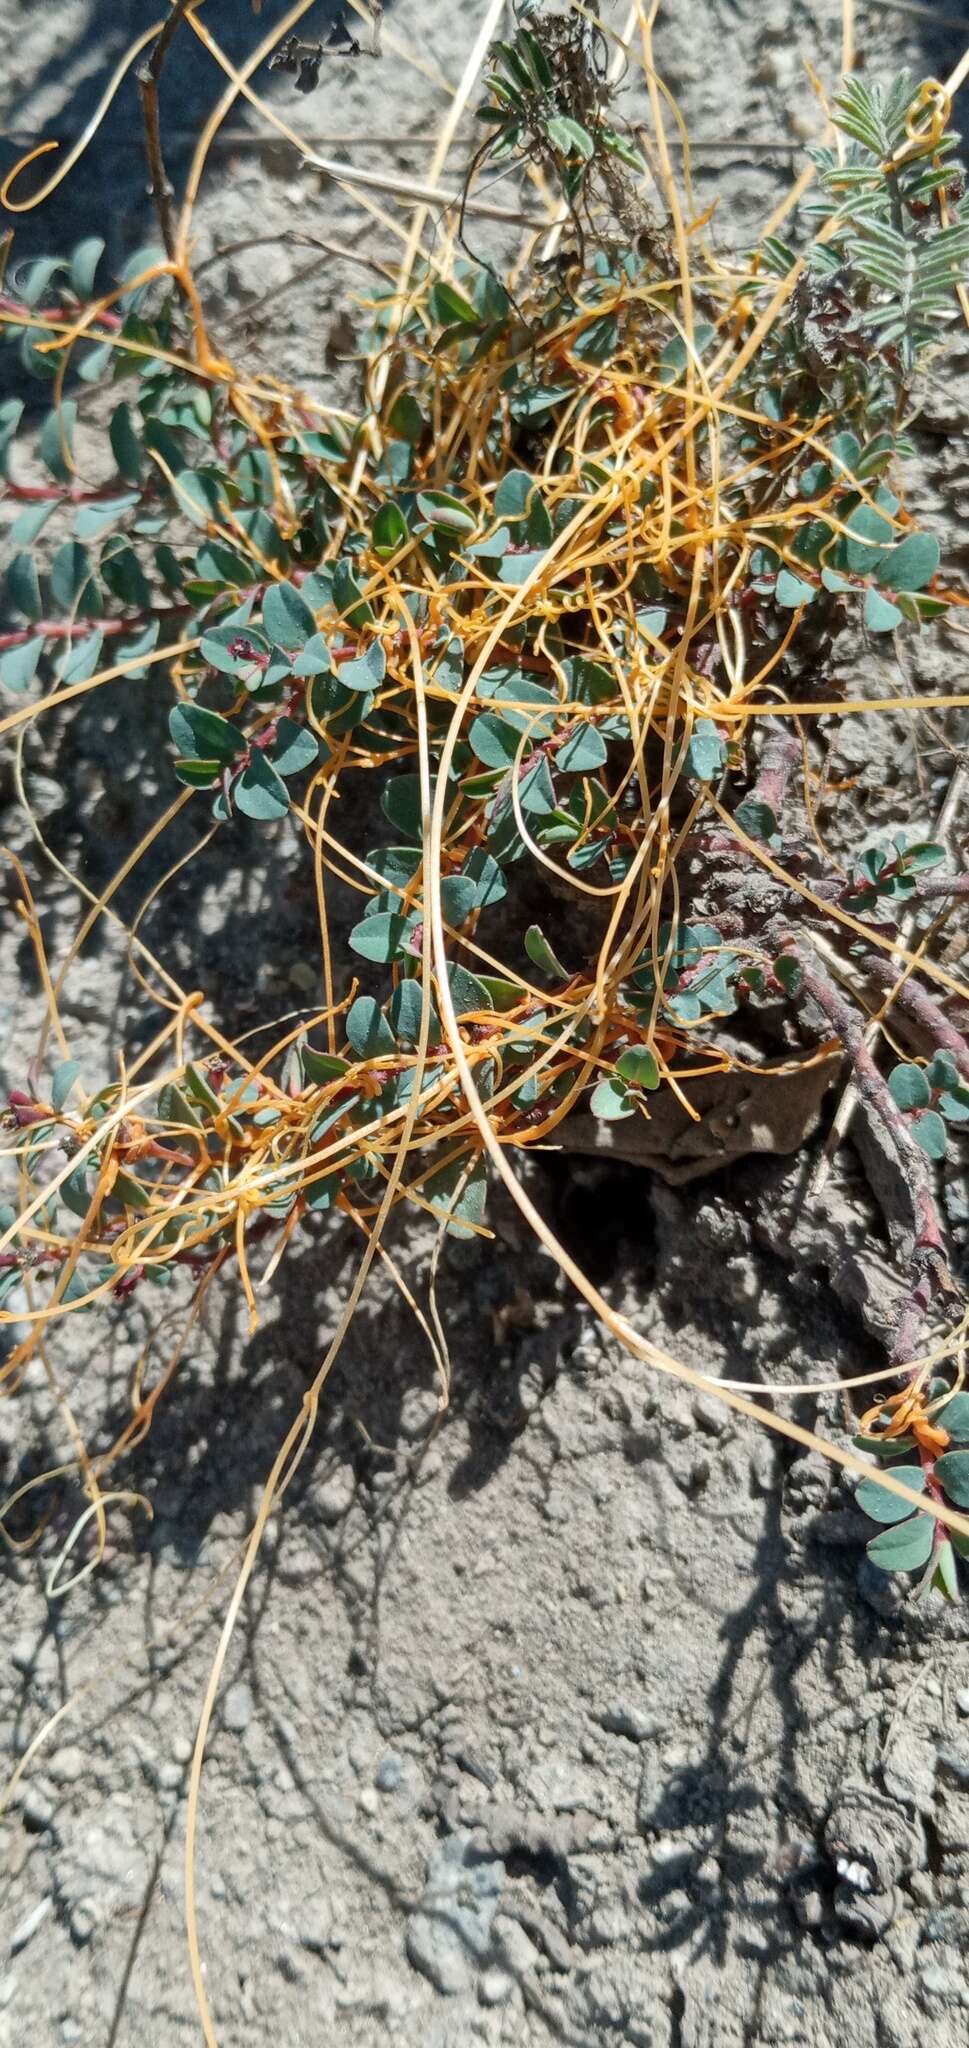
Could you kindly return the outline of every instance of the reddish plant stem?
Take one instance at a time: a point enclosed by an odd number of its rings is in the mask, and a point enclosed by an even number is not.
[[[770,730],[764,746],[758,777],[745,800],[766,804],[778,820],[781,816],[792,772],[801,757],[801,747],[798,739],[781,730]]]
[[[950,1053],[964,1079],[969,1083],[969,1042],[949,1020],[937,1002],[919,982],[910,977],[901,982],[894,995],[894,1005],[906,1011],[937,1047]],[[885,985],[892,984],[896,975],[887,957],[880,954],[867,957],[864,963],[866,971]]]
[[[81,487],[35,486],[21,485],[5,479],[3,488],[8,496],[18,502],[30,503],[39,502],[57,502],[71,506],[102,502],[108,502],[125,494],[116,481],[91,489]]]
[[[45,308],[37,314],[36,325],[38,329],[50,322],[73,321],[77,316],[79,308],[76,303]],[[10,295],[0,294],[0,312],[22,317],[25,313],[29,313],[33,310],[25,307],[23,302]],[[97,313],[100,324],[117,332],[123,326],[123,318],[118,314],[108,309]],[[99,337],[95,335],[91,339],[95,340]]]
[[[858,1095],[889,1136],[904,1170],[916,1215],[915,1256],[928,1255],[929,1263],[939,1259],[947,1273],[946,1249],[930,1177],[928,1161],[908,1128],[866,1042],[862,1023],[814,955],[801,948],[790,935],[783,942],[782,949],[796,956],[804,972],[798,999],[811,999],[819,1007],[851,1059]]]
[[[901,1377],[911,1383],[920,1369],[911,1365],[937,1289],[950,1286],[942,1232],[926,1159],[907,1127],[865,1041],[864,1028],[818,962],[788,940],[788,950],[796,950],[805,974],[801,994],[814,1000],[835,1030],[852,1062],[858,1095],[886,1129],[897,1151],[910,1188],[917,1221],[914,1251],[916,1267],[911,1290],[899,1313],[890,1359]],[[928,1497],[943,1501],[943,1490],[935,1476],[935,1451],[916,1440],[916,1450]],[[935,1523],[933,1556],[948,1538],[943,1524]]]
[[[126,618],[89,618],[78,621],[36,621],[28,628],[0,635],[0,652],[24,644],[38,635],[53,638],[69,638],[82,637],[96,630],[100,631],[104,637],[114,637],[133,631],[156,617],[161,621],[191,612],[193,607],[187,604],[167,607],[164,612],[142,611]]]
[[[918,881],[914,895],[915,901],[930,901],[953,896],[969,896],[969,872],[955,877],[926,876]]]

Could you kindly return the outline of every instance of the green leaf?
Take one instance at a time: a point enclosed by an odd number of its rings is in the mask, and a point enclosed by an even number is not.
[[[169,733],[180,756],[207,760],[214,759],[229,765],[243,751],[245,743],[238,731],[224,718],[196,704],[184,702],[173,707],[169,715]]]
[[[28,547],[32,545],[57,508],[59,502],[53,496],[50,500],[33,505],[29,505],[20,513],[11,526],[9,537],[13,544]],[[0,427],[0,443],[2,443],[2,427]],[[4,473],[0,461],[0,476]],[[2,422],[2,408],[0,408],[0,422]]]
[[[513,587],[518,587],[523,584],[544,559],[545,551],[526,548],[519,550],[512,548],[502,558],[498,573],[502,582]]]
[[[316,762],[319,754],[319,744],[314,733],[284,715],[278,721],[277,734],[272,753],[272,764],[278,774],[284,778],[297,774]]]
[[[957,1090],[960,1086],[959,1070],[952,1054],[944,1050],[936,1052],[925,1071],[926,1079],[932,1091],[947,1089]]]
[[[221,521],[226,517],[219,478],[211,473],[185,468],[174,476],[174,487],[179,507],[195,525],[207,530],[211,523]]]
[[[804,981],[804,971],[800,960],[792,954],[783,954],[773,963],[772,972],[787,994],[792,997],[798,993]]]
[[[329,649],[322,634],[315,633],[297,655],[293,665],[293,675],[300,677],[311,677],[329,673],[332,666]]]
[[[498,484],[494,499],[494,511],[499,520],[520,520],[526,516],[531,501],[538,488],[537,480],[528,472],[512,468],[504,474]]]
[[[916,1514],[909,1519],[888,1527],[866,1545],[868,1557],[881,1569],[888,1572],[917,1570],[924,1566],[932,1553],[935,1537],[934,1518],[924,1514]]]
[[[62,1109],[80,1073],[80,1062],[74,1059],[63,1059],[54,1069],[51,1081],[51,1092],[50,1099],[52,1108],[58,1112]]]
[[[782,568],[778,574],[774,597],[781,608],[794,609],[813,602],[818,594],[816,586],[807,582],[791,573],[787,568]]]
[[[159,1092],[158,1101],[158,1115],[162,1122],[191,1130],[199,1131],[203,1130],[203,1124],[196,1111],[180,1088],[175,1083],[166,1083]]]
[[[479,847],[474,849],[464,862],[462,874],[471,880],[474,888],[474,907],[478,909],[489,908],[504,898],[507,893],[507,885],[500,866],[484,848]]]
[[[447,969],[448,983],[456,1016],[461,1017],[472,1012],[487,1011],[493,1008],[490,994],[480,979],[465,968],[453,962],[448,962]]]
[[[555,750],[555,767],[569,773],[589,773],[602,766],[607,759],[607,748],[599,732],[594,725],[585,724]]]
[[[872,1519],[886,1525],[894,1525],[906,1519],[911,1513],[911,1505],[899,1499],[873,1479],[861,1482],[854,1491],[857,1505]],[[925,1491],[926,1481],[924,1472],[917,1466],[896,1465],[892,1470],[892,1476],[919,1494]]]
[[[266,633],[274,644],[287,650],[302,649],[307,641],[316,634],[316,621],[312,612],[297,589],[287,581],[269,585],[263,600],[263,621]]]
[[[931,580],[938,569],[940,561],[940,549],[938,541],[930,534],[917,532],[909,534],[887,552],[878,569],[878,581],[898,591],[913,592],[922,590]]]
[[[345,663],[340,663],[339,678],[345,688],[369,695],[379,688],[386,675],[386,658],[381,640],[374,640],[364,653]]]
[[[468,733],[468,741],[476,757],[487,767],[506,770],[513,765],[521,747],[522,758],[527,757],[529,742],[522,744],[522,731],[492,712],[481,713],[473,722]]]
[[[12,557],[6,572],[6,590],[11,603],[22,614],[31,621],[41,619],[42,607],[39,580],[33,555],[23,550]]]
[[[89,1159],[77,1165],[62,1183],[59,1190],[61,1199],[72,1212],[83,1219],[86,1215],[90,1204],[93,1190],[93,1183],[89,1181],[89,1172],[95,1162]]]
[[[250,588],[258,572],[253,562],[224,543],[214,539],[206,539],[200,545],[196,555],[196,574],[204,581],[225,583],[239,589]],[[245,618],[248,624],[248,611]]]
[[[954,1602],[958,1600],[960,1591],[956,1563],[956,1556],[953,1540],[947,1539],[936,1547],[934,1561],[935,1567],[932,1583],[933,1588],[941,1593],[947,1600]]]
[[[220,1115],[223,1106],[218,1095],[209,1082],[203,1068],[193,1064],[186,1068],[184,1078],[186,1091],[193,1100],[199,1103],[213,1115]]]
[[[0,475],[7,475],[9,452],[15,438],[24,410],[23,400],[12,397],[0,402]]]
[[[397,1041],[408,1046],[416,1046],[419,1040],[422,1005],[422,987],[420,982],[414,979],[407,979],[400,982],[391,999],[389,1010],[390,1023]],[[441,1026],[433,998],[430,1005],[429,1024],[429,1042],[435,1042],[441,1037]]]
[[[32,308],[37,305],[57,273],[68,268],[63,258],[36,258],[15,281],[16,294],[25,306]]]
[[[912,872],[921,872],[932,868],[944,862],[947,856],[945,847],[935,842],[920,842],[905,848],[905,867]]]
[[[726,749],[712,720],[700,717],[696,723],[686,755],[686,773],[706,782],[714,779],[721,773],[726,761]]]
[[[363,597],[361,587],[350,563],[342,557],[335,565],[333,576],[333,602],[338,612],[356,631],[374,623],[374,613],[369,601]]]
[[[737,807],[735,815],[737,822],[741,828],[750,838],[761,841],[768,841],[778,834],[779,828],[777,818],[769,805],[758,800],[746,799]]]
[[[361,996],[352,1004],[346,1020],[346,1033],[348,1041],[359,1058],[370,1059],[396,1050],[395,1036],[376,999],[370,996]]]
[[[568,972],[562,965],[537,924],[532,924],[527,929],[524,936],[525,951],[534,964],[552,979],[566,981],[570,978]]]
[[[27,688],[34,676],[45,642],[44,635],[39,635],[6,651],[0,657],[0,683],[13,692],[19,692]]]
[[[902,621],[903,615],[899,608],[884,597],[874,586],[870,585],[866,591],[864,610],[864,622],[871,632],[892,632]]]
[[[219,780],[224,764],[213,758],[202,759],[179,757],[174,761],[174,771],[178,780],[188,787],[203,788],[210,788]]]
[[[600,130],[600,137],[609,153],[616,156],[629,167],[641,173],[646,173],[649,167],[641,151],[632,144],[627,137],[608,126],[603,126]]]
[[[556,116],[546,122],[546,132],[556,149],[567,157],[577,156],[587,163],[594,155],[595,145],[586,128],[569,116]]]
[[[659,381],[664,384],[676,383],[681,374],[695,355],[702,357],[714,336],[715,331],[711,325],[702,321],[697,323],[694,332],[694,351],[690,351],[684,338],[677,332],[665,345],[659,357]]]
[[[579,704],[594,705],[610,701],[617,693],[615,677],[605,666],[582,657],[573,657],[562,663],[571,700]]]
[[[636,1109],[635,1100],[618,1078],[610,1075],[598,1084],[593,1091],[590,1101],[592,1114],[603,1120],[618,1120],[634,1114]]]
[[[520,27],[516,39],[516,47],[527,65],[533,80],[539,91],[549,90],[553,84],[553,75],[541,43],[538,37],[526,29]]]
[[[915,1116],[912,1123],[912,1134],[921,1148],[929,1158],[935,1161],[942,1160],[946,1156],[947,1140],[945,1124],[941,1116],[934,1110],[928,1110]]]
[[[958,1508],[969,1509],[969,1451],[948,1451],[935,1462],[935,1475],[942,1485],[949,1500]],[[943,1413],[942,1422],[946,1427]]]
[[[619,1077],[633,1087],[653,1091],[660,1086],[660,1071],[654,1055],[646,1046],[629,1047],[621,1054],[617,1062],[616,1071]]]
[[[96,615],[100,607],[100,594],[87,550],[77,541],[67,541],[57,551],[51,564],[50,575],[51,594],[56,605],[69,614]]]
[[[251,654],[230,651],[243,643],[259,657],[269,658],[270,650],[268,641],[260,634],[247,627],[219,625],[202,634],[200,650],[203,660],[220,673],[244,679],[252,673],[254,665]],[[256,673],[257,684],[261,682],[264,671],[260,669]]]
[[[406,838],[420,840],[422,835],[421,790],[420,779],[417,774],[410,773],[396,778],[385,785],[381,795],[381,807],[389,821],[403,833]]]
[[[132,483],[139,483],[142,474],[143,460],[141,445],[136,432],[131,411],[127,403],[121,402],[112,415],[109,430],[110,443],[118,471],[125,480]]]
[[[119,536],[115,536],[105,544],[101,554],[100,568],[104,583],[122,604],[148,610],[152,601],[151,589],[134,548]]]
[[[313,1213],[323,1213],[331,1208],[339,1196],[343,1175],[338,1171],[325,1175],[309,1184],[305,1190],[305,1198],[306,1208]]]
[[[886,558],[887,546],[893,540],[893,528],[890,521],[872,506],[863,503],[851,514],[847,523],[848,537],[846,546],[847,566],[854,573],[864,573],[880,567]]]
[[[459,927],[465,923],[475,908],[476,894],[475,884],[469,877],[462,875],[453,875],[442,879],[440,886],[442,913],[445,923],[453,927]]]
[[[419,404],[412,394],[403,391],[394,402],[390,415],[389,422],[392,432],[402,440],[412,445],[417,444],[421,439],[424,431],[425,421]]]
[[[419,492],[417,499],[418,508],[425,519],[432,525],[446,530],[464,533],[473,532],[477,525],[477,518],[461,500],[449,493],[437,490]]]
[[[473,306],[453,285],[440,279],[432,288],[430,294],[430,307],[433,318],[442,326],[457,324],[477,329],[481,324],[479,317]]]
[[[946,1121],[959,1124],[969,1121],[969,1089],[961,1086],[946,1090],[939,1096],[939,1109]]]
[[[106,244],[99,236],[91,236],[81,241],[73,250],[70,262],[70,284],[77,298],[83,302],[89,301],[93,293],[95,273]]]
[[[403,957],[413,949],[408,944],[420,921],[414,912],[406,915],[379,911],[363,920],[350,930],[348,942],[352,950],[362,957],[378,964],[386,964]]]
[[[379,508],[372,523],[371,533],[374,550],[382,560],[390,559],[409,539],[409,530],[403,514],[397,505],[387,501]]]
[[[264,753],[256,752],[233,787],[233,799],[237,809],[250,818],[260,821],[274,821],[286,816],[289,809],[289,799],[284,782]]]
[[[946,1430],[955,1442],[969,1442],[969,1393],[963,1392],[953,1396],[941,1407],[933,1412],[933,1421]]]
[[[309,1082],[321,1084],[335,1078],[340,1078],[349,1071],[349,1064],[344,1058],[320,1052],[305,1044],[299,1048],[299,1059],[305,1077]]]
[[[475,1162],[468,1174],[466,1160],[454,1160],[428,1177],[423,1184],[423,1193],[441,1216],[448,1215],[447,1234],[461,1239],[477,1234],[469,1226],[482,1224],[484,1218],[487,1192],[487,1169],[483,1154]]]
[[[905,1110],[927,1107],[931,1100],[931,1090],[925,1073],[920,1067],[902,1063],[894,1068],[888,1078],[889,1089],[898,1107]]]

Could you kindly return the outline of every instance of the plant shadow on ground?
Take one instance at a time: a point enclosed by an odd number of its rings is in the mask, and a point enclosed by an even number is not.
[[[66,147],[82,134],[117,63],[131,42],[165,15],[167,0],[127,0],[122,8],[105,7],[100,0],[87,0],[86,7],[72,6],[61,34],[52,39],[47,57],[29,77],[19,76],[15,64],[8,73],[8,103],[0,145],[0,179],[5,177],[28,148],[38,140],[57,139]],[[26,256],[76,241],[93,230],[106,236],[109,262],[117,263],[157,228],[147,184],[138,93],[133,66],[114,99],[95,138],[63,184],[37,212],[15,216],[18,253]],[[197,136],[227,80],[188,28],[173,36],[159,89],[167,171],[178,189],[187,171]],[[257,18],[245,0],[207,0],[204,22],[231,60],[238,64],[258,45],[282,10],[276,0]],[[318,0],[299,32],[307,39],[322,40],[333,26],[347,20],[363,34],[363,27],[339,0]],[[33,111],[36,102],[47,103],[53,89],[59,92],[56,114],[38,124]],[[231,115],[234,126],[254,126],[257,119],[240,99]],[[271,97],[274,80],[261,74],[258,88]],[[35,169],[26,173],[25,191],[40,180]],[[396,0],[383,0],[388,13]]]

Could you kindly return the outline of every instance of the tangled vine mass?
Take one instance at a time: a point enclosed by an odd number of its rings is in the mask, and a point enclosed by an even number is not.
[[[315,1006],[243,1045],[224,1036],[203,997],[183,989],[133,921],[130,967],[167,1021],[113,1076],[91,1076],[71,1057],[57,1001],[71,961],[49,968],[27,874],[17,886],[50,1007],[40,1055],[2,1119],[19,1186],[0,1234],[0,1290],[27,1331],[4,1366],[4,1393],[15,1392],[59,1319],[191,1275],[196,1294],[176,1350],[149,1386],[139,1373],[121,1433],[22,1489],[37,1505],[24,1545],[42,1536],[56,1488],[73,1472],[96,1508],[108,1473],[146,1431],[216,1274],[236,1270],[253,1314],[291,1238],[329,1210],[353,1217],[367,1243],[358,1291],[394,1207],[427,1211],[443,1233],[486,1234],[488,1180],[500,1173],[584,1291],[640,1357],[685,1374],[614,1315],[552,1239],[515,1172],[516,1154],[567,1144],[576,1118],[641,1121],[669,1090],[691,1117],[695,1078],[730,1074],[758,1047],[761,1088],[844,1052],[865,1113],[879,1122],[912,1190],[916,1221],[888,1378],[840,1462],[869,1473],[858,1498],[878,1522],[871,1557],[955,1594],[957,1555],[969,1555],[969,1393],[962,1393],[963,1318],[936,1206],[933,1165],[969,1118],[969,1048],[946,1008],[969,991],[922,943],[934,917],[966,888],[940,840],[899,837],[840,869],[815,825],[819,719],[879,709],[878,700],[845,703],[825,657],[846,619],[875,636],[920,632],[967,599],[947,585],[937,541],[904,508],[906,437],[919,367],[965,310],[969,214],[942,87],[845,81],[793,207],[752,251],[725,258],[671,166],[645,11],[638,10],[653,129],[647,141],[618,119],[612,46],[600,29],[522,7],[514,37],[493,47],[467,185],[436,257],[415,241],[397,282],[368,300],[363,405],[355,418],[224,358],[191,269],[191,209],[210,138],[203,140],[180,220],[163,208],[166,250],[139,252],[114,289],[97,284],[103,245],[10,268],[0,319],[23,368],[50,385],[37,448],[48,482],[22,483],[20,400],[0,406],[6,493],[16,512],[7,594],[23,620],[0,639],[3,728],[17,739],[94,689],[114,693],[134,721],[147,692],[170,700],[169,801],[151,836],[124,861],[125,879],[187,806],[204,842],[257,820],[267,863],[291,865],[297,842],[320,910]],[[492,167],[519,166],[555,203],[505,271],[475,253],[475,193]],[[865,1027],[894,1003],[915,1009],[932,1054],[887,1065]],[[104,424],[105,481],[86,483],[74,447],[85,414]],[[111,908],[111,889],[90,898],[78,944]],[[178,25],[219,49],[189,8]]]

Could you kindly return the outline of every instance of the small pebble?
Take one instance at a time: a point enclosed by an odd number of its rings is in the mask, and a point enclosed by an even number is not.
[[[299,1924],[299,1939],[302,1946],[310,1952],[321,1956],[325,1954],[332,1940],[334,1931],[332,1908],[327,1900],[321,1899],[307,1906],[305,1914]]]
[[[335,1472],[319,1490],[315,1497],[317,1510],[323,1523],[328,1526],[334,1525],[345,1516],[352,1504],[355,1492],[355,1479],[352,1467],[344,1465]]]
[[[955,1968],[935,1963],[931,1963],[921,1971],[921,1984],[923,1992],[931,1996],[950,2000],[962,2004],[969,1996],[961,1972]]]
[[[36,1831],[43,1830],[50,1826],[54,1813],[54,1806],[45,1793],[37,1785],[30,1785],[27,1790],[23,1803],[23,1815],[27,1826]]]
[[[29,1943],[52,1911],[52,1900],[49,1895],[40,1901],[17,1925],[10,1937],[10,1953],[16,1955]]]
[[[366,1787],[359,1795],[359,1806],[366,1813],[371,1816],[375,1815],[379,1808],[379,1798],[377,1792],[371,1787]]]
[[[957,1710],[961,1715],[969,1717],[969,1686],[957,1692],[955,1696],[955,1702]]]
[[[660,1726],[657,1717],[630,1703],[620,1703],[600,1713],[600,1724],[606,1732],[624,1737],[630,1741],[638,1743],[657,1736]]]
[[[48,1764],[48,1775],[58,1784],[71,1784],[76,1782],[83,1776],[86,1766],[86,1759],[83,1751],[79,1746],[71,1745],[55,1751]]]
[[[375,1782],[379,1792],[392,1793],[398,1790],[402,1781],[403,1769],[401,1760],[395,1753],[390,1753],[382,1759],[376,1773]]]
[[[493,2007],[505,2003],[509,1997],[514,1987],[513,1979],[499,1968],[488,1968],[481,1974],[478,1984],[478,1996],[481,2003],[486,2006]]]
[[[234,1733],[242,1733],[247,1728],[252,1717],[254,1704],[251,1689],[243,1680],[230,1685],[226,1693],[223,1705],[223,1723],[226,1729]]]
[[[938,1747],[937,1752],[938,1766],[963,1787],[969,1787],[969,1749],[963,1745],[946,1744]]]
[[[69,1922],[72,1939],[79,1945],[84,1945],[90,1940],[98,1923],[97,1914],[93,1901],[89,1898],[82,1898],[70,1908]]]

